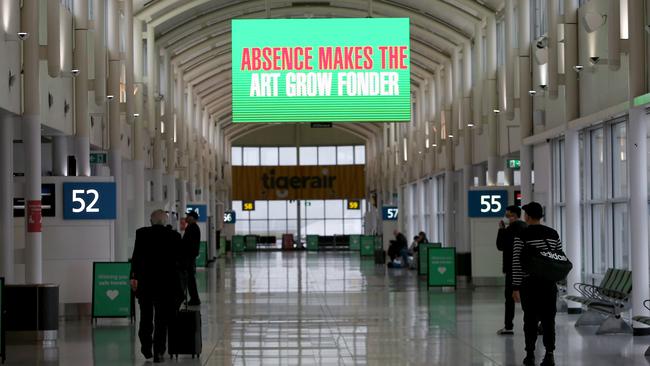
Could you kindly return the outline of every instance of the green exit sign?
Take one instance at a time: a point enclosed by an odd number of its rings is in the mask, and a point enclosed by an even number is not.
[[[90,155],[90,164],[107,164],[107,153],[103,152],[91,152]]]
[[[517,170],[520,169],[521,165],[521,161],[518,159],[509,159],[508,161],[507,159],[507,164],[508,168]]]

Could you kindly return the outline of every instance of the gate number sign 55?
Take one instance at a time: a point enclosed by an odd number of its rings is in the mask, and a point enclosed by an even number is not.
[[[80,213],[84,212],[91,213],[99,213],[99,208],[94,207],[99,199],[99,192],[95,189],[91,189],[85,190],[74,189],[72,192],[72,199],[73,203],[78,203],[80,207],[72,207],[72,213]],[[90,204],[86,205],[86,201],[80,195],[92,195],[93,197]]]
[[[500,201],[502,195],[481,195],[480,199],[481,211],[483,213],[489,213],[487,212],[497,213],[502,210],[502,205]]]

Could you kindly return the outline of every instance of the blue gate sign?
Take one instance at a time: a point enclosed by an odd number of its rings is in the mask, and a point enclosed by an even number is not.
[[[508,192],[505,190],[477,190],[477,191],[468,191],[468,211],[469,217],[504,217],[508,203]]]
[[[394,206],[383,206],[382,209],[382,217],[383,221],[394,221],[398,220],[398,215],[399,211],[398,207]]]
[[[224,224],[235,224],[236,222],[236,212],[231,210],[229,210],[224,212]]]
[[[199,204],[198,205],[188,204],[186,207],[186,214],[191,212],[193,211],[197,213],[198,217],[198,222],[206,222],[207,220],[207,205],[203,205]]]
[[[63,183],[63,218],[66,220],[111,220],[116,219],[116,185],[112,182],[90,182],[86,183]]]

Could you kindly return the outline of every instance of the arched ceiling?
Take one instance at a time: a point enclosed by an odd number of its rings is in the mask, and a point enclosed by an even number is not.
[[[230,21],[234,18],[319,18],[342,17],[409,17],[411,26],[411,82],[415,90],[426,79],[431,77],[441,66],[448,63],[454,50],[473,39],[476,24],[484,22],[485,18],[501,10],[506,0],[245,0],[134,0],[134,9],[137,18],[146,22],[148,27],[153,27],[156,38],[156,45],[171,57],[171,62],[177,72],[182,72],[183,78],[193,89],[202,104],[219,124],[229,142],[261,127],[257,125],[231,123],[231,105],[230,101],[231,79],[231,68]],[[368,139],[380,131],[382,124],[341,124],[337,127]]]

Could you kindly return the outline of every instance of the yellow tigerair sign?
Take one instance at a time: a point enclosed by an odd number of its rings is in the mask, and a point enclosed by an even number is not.
[[[254,167],[238,166],[232,168],[233,174],[233,199],[245,201],[264,200],[329,199],[360,199],[364,197],[365,187],[365,174],[363,165],[350,165],[348,166],[304,166]]]

